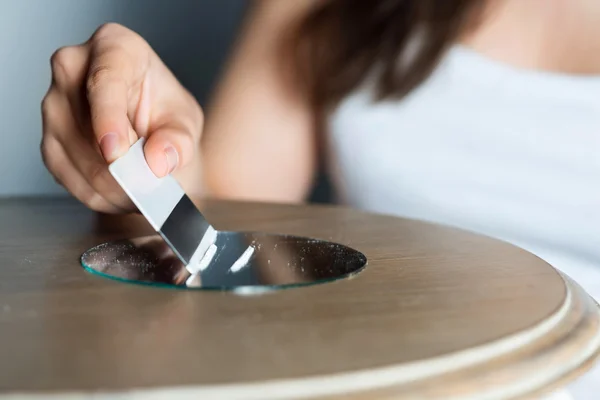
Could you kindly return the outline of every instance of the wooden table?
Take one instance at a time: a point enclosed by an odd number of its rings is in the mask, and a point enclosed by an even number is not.
[[[38,394],[46,399],[51,393],[62,399],[76,394],[127,392],[129,399],[141,394],[146,398],[250,398],[255,399],[288,398],[292,395],[355,398],[467,399],[486,394],[495,399],[522,398],[560,387],[589,367],[597,355],[600,339],[598,306],[577,286],[536,257],[504,243],[444,227],[339,208],[222,203],[205,203],[206,213],[220,229],[257,230],[317,237],[349,245],[367,254],[368,267],[354,279],[283,291],[256,297],[242,297],[229,294],[155,288],[118,282],[87,273],[79,266],[79,255],[90,247],[108,240],[152,233],[139,216],[117,217],[99,216],[68,200],[5,200],[0,202],[0,393]]]

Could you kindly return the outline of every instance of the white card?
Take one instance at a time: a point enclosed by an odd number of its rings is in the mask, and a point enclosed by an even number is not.
[[[130,148],[126,154],[109,165],[109,171],[154,229],[158,231],[184,195],[184,191],[176,180],[171,175],[161,178],[155,176],[146,161],[143,148],[145,141],[142,137]]]

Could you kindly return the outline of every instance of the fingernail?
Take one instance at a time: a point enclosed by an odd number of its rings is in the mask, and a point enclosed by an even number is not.
[[[105,159],[110,160],[114,159],[118,156],[119,146],[119,142],[117,133],[106,133],[100,140],[99,144],[103,155]]]
[[[177,166],[179,161],[179,157],[177,152],[175,148],[173,146],[169,146],[165,148],[165,155],[167,163],[167,175],[171,173],[175,170]]]

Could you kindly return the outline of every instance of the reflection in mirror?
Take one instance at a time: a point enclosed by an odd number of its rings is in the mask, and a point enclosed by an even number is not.
[[[216,242],[207,252],[198,265],[185,267],[159,235],[155,235],[105,243],[88,250],[81,258],[82,264],[87,270],[104,276],[126,281],[155,285],[194,289],[233,290],[255,290],[259,291],[320,283],[345,278],[357,273],[363,269],[367,261],[363,254],[344,245],[313,239],[292,236],[257,233],[219,232]]]

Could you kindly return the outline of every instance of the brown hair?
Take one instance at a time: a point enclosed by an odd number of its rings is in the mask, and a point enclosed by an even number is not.
[[[473,26],[475,12],[482,0],[317,0],[324,2],[293,29],[292,42],[287,42],[291,55],[286,59],[292,61],[294,78],[306,91],[314,106],[319,108],[333,106],[363,82],[373,72],[376,85],[376,99],[381,100],[392,97],[401,98],[410,92],[428,77],[434,69],[447,48],[468,28]]]

